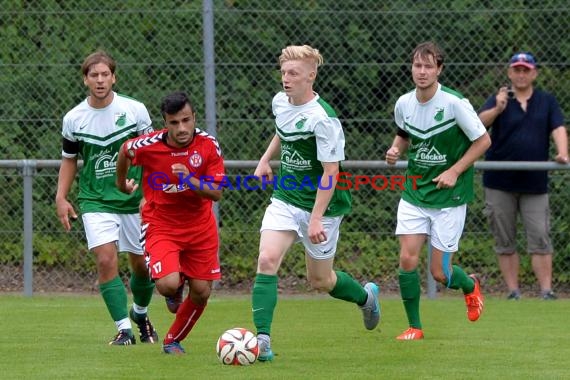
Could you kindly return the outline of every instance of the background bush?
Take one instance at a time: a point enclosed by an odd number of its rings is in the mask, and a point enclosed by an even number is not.
[[[563,0],[489,2],[466,0],[444,1],[393,1],[359,0],[335,1],[215,0],[214,4],[216,97],[216,131],[227,160],[258,160],[274,129],[270,106],[271,98],[280,87],[277,59],[281,49],[289,44],[309,44],[321,50],[325,59],[315,89],[335,108],[345,127],[348,160],[381,160],[394,135],[393,106],[398,96],[414,87],[409,74],[411,49],[421,41],[436,40],[446,52],[446,64],[440,81],[466,95],[477,109],[505,81],[506,62],[515,51],[531,50],[542,65],[537,85],[555,94],[565,114],[570,114],[570,41],[567,35],[570,5]],[[156,128],[162,124],[158,107],[164,94],[181,89],[190,92],[198,111],[199,125],[205,127],[202,1],[143,2],[134,0],[105,2],[42,0],[12,1],[0,0],[0,83],[5,95],[0,111],[0,159],[60,159],[61,121],[64,114],[86,96],[79,67],[84,57],[97,48],[104,48],[118,60],[116,90],[146,103]],[[337,264],[363,279],[393,280],[397,265],[398,246],[393,235],[398,192],[354,191],[354,212],[344,221]],[[45,288],[57,287],[59,283],[92,284],[93,262],[86,250],[80,221],[71,234],[63,233],[54,212],[57,170],[39,168],[34,179],[34,251],[36,274],[51,273]],[[231,287],[250,281],[255,271],[259,226],[269,196],[268,192],[227,192],[220,204],[222,246],[220,253],[224,269],[224,285]],[[20,170],[0,167],[0,264],[16,270],[14,276],[21,275],[22,188]],[[481,212],[483,205],[480,182],[477,178],[477,199],[470,208],[459,260],[471,270],[483,272],[488,279],[486,286],[501,286],[486,222]],[[555,172],[551,181],[553,212],[553,236],[557,253],[555,260],[555,282],[558,289],[569,289],[570,254],[567,217],[570,203],[565,172]],[[303,285],[305,273],[299,246],[284,262],[282,277]],[[530,288],[535,284],[526,256],[522,268],[523,285]],[[251,170],[229,170],[230,175],[249,174]],[[359,174],[382,174],[375,170],[358,170]],[[524,252],[523,236],[520,249]]]

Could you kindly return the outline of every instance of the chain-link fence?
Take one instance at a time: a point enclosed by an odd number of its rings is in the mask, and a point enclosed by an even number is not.
[[[158,106],[165,93],[181,89],[193,95],[201,125],[206,125],[204,40],[204,20],[213,16],[214,28],[216,132],[227,160],[256,160],[262,154],[273,131],[270,100],[280,88],[277,58],[284,45],[307,43],[321,50],[325,58],[315,88],[336,110],[343,123],[347,140],[347,153],[349,160],[381,160],[394,135],[392,112],[397,97],[413,87],[410,74],[410,52],[417,43],[430,39],[438,42],[446,52],[446,65],[440,82],[465,94],[476,108],[506,80],[506,61],[517,50],[531,50],[541,63],[538,86],[555,94],[566,116],[570,113],[570,44],[566,34],[570,8],[567,1],[509,1],[497,3],[467,1],[397,1],[381,2],[372,0],[322,1],[213,1],[213,12],[208,12],[208,2],[83,1],[65,2],[53,0],[19,1],[0,0],[0,83],[6,96],[0,107],[0,159],[59,159],[62,116],[86,95],[79,68],[84,57],[97,48],[104,48],[118,60],[116,90],[145,102],[156,127],[162,126]],[[91,290],[95,280],[93,259],[86,249],[80,221],[70,235],[63,233],[54,212],[57,169],[38,169],[34,177],[34,288],[49,290]],[[398,192],[364,190],[355,192],[354,212],[344,221],[338,265],[361,279],[376,278],[394,289],[398,249],[393,233]],[[270,194],[260,191],[227,191],[220,205],[222,241],[221,256],[226,275],[220,286],[246,289],[255,271],[259,225]],[[22,177],[18,169],[0,168],[1,199],[0,224],[0,289],[21,290],[22,286]],[[484,273],[488,290],[502,285],[484,215],[479,177],[477,199],[471,206],[459,260],[470,269]],[[570,249],[568,242],[566,172],[555,172],[552,182],[553,237],[557,254],[554,265],[555,287],[569,291]],[[298,246],[284,262],[285,287],[304,286],[304,266]],[[523,286],[535,290],[529,262],[524,258],[522,268]],[[231,175],[248,174],[252,170],[228,169]],[[374,169],[358,169],[359,174],[377,174]]]

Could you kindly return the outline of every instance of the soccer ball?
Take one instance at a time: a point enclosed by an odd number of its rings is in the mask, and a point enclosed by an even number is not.
[[[259,354],[259,350],[257,338],[252,332],[244,328],[235,327],[226,331],[218,338],[216,349],[217,355],[220,362],[226,365],[249,365],[255,362]]]

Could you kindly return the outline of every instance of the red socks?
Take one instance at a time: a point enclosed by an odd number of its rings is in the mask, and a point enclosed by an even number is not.
[[[181,304],[176,314],[175,319],[168,332],[164,340],[164,345],[169,344],[175,341],[180,342],[186,337],[200,317],[207,305],[200,306],[194,305],[188,295],[185,301]]]

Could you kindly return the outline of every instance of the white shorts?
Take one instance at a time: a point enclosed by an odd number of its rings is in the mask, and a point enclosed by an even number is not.
[[[323,217],[322,222],[327,238],[325,242],[318,244],[312,244],[308,236],[308,227],[311,213],[288,204],[278,199],[272,198],[272,202],[266,209],[262,224],[260,231],[268,230],[283,231],[292,231],[296,232],[298,236],[295,242],[302,242],[308,255],[316,260],[329,259],[335,256],[339,234],[339,228],[344,216],[332,217]]]
[[[396,235],[419,234],[425,234],[430,236],[431,245],[442,252],[454,252],[458,251],[459,245],[459,241],[463,231],[466,215],[467,204],[459,206],[440,209],[426,208],[415,206],[406,201],[401,199],[398,206]]]
[[[140,255],[144,254],[140,244],[141,231],[141,220],[139,214],[120,214],[97,212],[82,213],[82,218],[83,222],[89,249],[111,242],[118,242],[118,252],[128,252]]]

